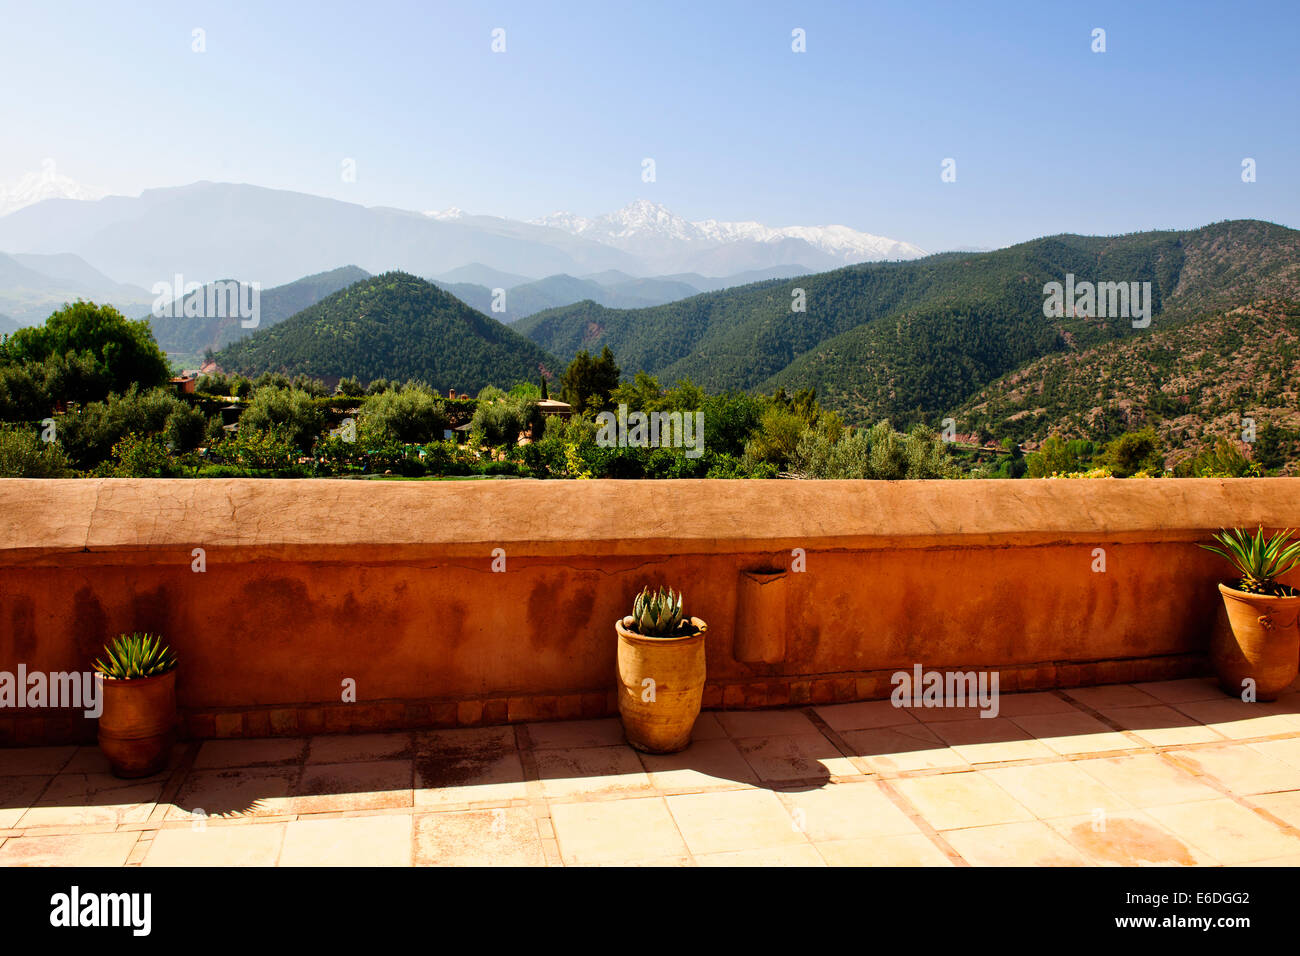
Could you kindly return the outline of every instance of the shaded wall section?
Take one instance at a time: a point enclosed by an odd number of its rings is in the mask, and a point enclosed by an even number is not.
[[[707,708],[757,707],[886,697],[899,669],[997,669],[1004,691],[1180,676],[1202,672],[1227,564],[1196,546],[1222,525],[1300,526],[1300,479],[921,481],[546,481],[368,482],[332,480],[0,480],[0,671],[84,671],[107,639],[122,631],[160,631],[181,657],[177,692],[188,734],[203,737],[449,726],[607,714],[614,709],[615,619],[627,613],[641,586],[666,584],[685,591],[687,612],[709,622]],[[0,709],[0,744],[94,739],[94,722],[73,713]],[[343,702],[344,681],[355,681],[356,702]]]

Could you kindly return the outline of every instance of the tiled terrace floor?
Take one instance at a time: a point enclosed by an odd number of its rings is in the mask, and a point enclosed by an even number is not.
[[[137,782],[114,779],[94,747],[0,750],[0,865],[495,865],[1177,865],[1300,864],[1300,691],[1273,703],[1247,704],[1226,697],[1208,680],[1186,680],[1004,696],[995,720],[956,710],[897,710],[887,701],[758,712],[702,714],[692,747],[679,755],[652,758],[629,749],[614,719],[447,731],[288,739],[211,741],[178,746],[169,772]]]

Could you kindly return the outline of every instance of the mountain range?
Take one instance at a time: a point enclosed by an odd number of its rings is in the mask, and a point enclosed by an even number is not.
[[[590,221],[565,216],[551,224],[453,212],[432,214],[384,207],[370,207],[301,193],[240,184],[200,182],[181,187],[144,190],[138,197],[109,196],[101,199],[47,198],[0,216],[0,251],[30,254],[75,254],[105,274],[148,289],[181,273],[187,281],[208,282],[228,277],[269,288],[351,263],[373,274],[393,269],[434,277],[476,263],[494,270],[535,278],[561,274],[581,276],[613,269],[640,278],[687,271],[716,277],[783,266],[817,271],[852,261],[921,254],[915,247],[837,226],[772,229],[753,223],[686,223],[659,206],[639,200],[612,216]]]
[[[610,309],[590,301],[537,313],[518,322],[514,328],[565,361],[578,350],[611,347],[626,374],[643,369],[668,382],[686,376],[707,390],[730,388],[763,391],[815,387],[822,402],[856,423],[889,417],[899,424],[938,420],[1032,361],[1036,379],[1083,350],[1099,355],[1154,331],[1224,312],[1260,298],[1300,299],[1300,233],[1276,224],[1234,220],[1194,230],[1139,233],[1116,237],[1052,236],[985,253],[945,253],[910,262],[859,265],[820,274],[756,283],[645,309]],[[1044,287],[1069,275],[1083,281],[1150,282],[1153,316],[1151,330],[1136,330],[1129,318],[1045,317]],[[1012,418],[1026,409],[1012,406],[1004,417],[992,395],[984,400],[997,413],[981,421],[1009,435],[1017,430]],[[1048,403],[1039,424],[1049,428],[1059,415]]]

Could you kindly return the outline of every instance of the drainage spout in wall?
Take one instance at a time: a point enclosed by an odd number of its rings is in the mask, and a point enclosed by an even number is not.
[[[783,662],[786,655],[788,574],[785,570],[775,571],[740,571],[738,586],[733,651],[735,659],[740,662],[773,664]]]

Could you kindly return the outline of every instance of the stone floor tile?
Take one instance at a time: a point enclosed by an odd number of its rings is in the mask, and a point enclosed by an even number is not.
[[[1132,805],[1070,762],[1058,762],[981,770],[981,774],[992,781],[1040,819],[1090,814],[1100,810],[1108,813],[1128,810]]]
[[[930,728],[963,759],[972,764],[1054,757],[1054,752],[1008,718],[977,718],[931,724]]]
[[[490,726],[492,727],[464,728],[418,732],[413,735],[413,747],[416,754],[427,753],[449,753],[461,755],[480,753],[498,754],[517,749],[514,726]]]
[[[18,827],[18,822],[54,778],[50,776],[25,775],[9,777],[0,777],[0,830]]]
[[[210,827],[199,830],[191,828],[162,829],[153,837],[142,866],[267,867],[276,865],[283,844],[286,823],[267,823],[238,826]]]
[[[974,866],[1029,866],[1036,867],[1089,865],[1089,861],[1063,837],[1040,820],[978,827],[956,830],[944,834],[946,840],[965,860]]]
[[[728,735],[734,738],[785,736],[818,733],[816,726],[798,709],[785,710],[737,711],[716,712],[717,719]]]
[[[1295,717],[1273,703],[1265,702],[1246,703],[1239,699],[1223,696],[1216,699],[1178,703],[1175,708],[1208,726],[1225,737],[1238,740],[1279,734],[1294,733],[1300,728],[1295,722]]]
[[[696,861],[699,866],[719,867],[823,867],[827,865],[821,856],[813,846],[796,844],[780,847],[726,852],[696,856]]]
[[[1067,695],[1082,704],[1099,712],[1106,713],[1112,710],[1138,706],[1154,706],[1161,703],[1160,699],[1135,686],[1128,684],[1113,684],[1071,688],[1064,691]]]
[[[1300,768],[1246,746],[1225,746],[1205,747],[1188,750],[1169,751],[1165,756],[1195,775],[1206,774],[1217,780],[1238,795],[1248,795],[1280,791],[1300,790]]]
[[[1141,748],[1140,744],[1113,730],[1086,713],[1041,715],[1013,718],[1014,722],[1057,753],[1063,755],[1072,755]]]
[[[561,857],[566,865],[626,864],[682,857],[687,854],[687,847],[663,797],[555,804],[551,804],[551,816]],[[687,797],[671,797],[667,800],[698,799],[698,794]]]
[[[956,772],[937,775],[891,780],[890,785],[902,794],[936,831],[1034,820],[1033,814],[985,776],[977,772]]]
[[[1192,701],[1216,699],[1224,696],[1215,679],[1206,677],[1179,679],[1167,681],[1137,683],[1132,686],[1166,703],[1175,704]]]
[[[804,780],[826,780],[833,776],[853,776],[862,773],[826,737],[818,733],[789,736],[756,737],[742,738],[737,741],[740,751],[762,781],[773,782]]]
[[[115,867],[125,863],[139,836],[139,832],[113,832],[53,836],[26,836],[7,839],[0,848],[0,866]]]
[[[1287,791],[1262,794],[1252,797],[1251,802],[1267,810],[1290,826],[1300,830],[1300,791]]]
[[[21,828],[107,824],[142,823],[148,820],[163,789],[166,777],[154,777],[141,780],[124,780],[108,774],[65,773],[56,776],[40,797],[23,815],[18,824]]]
[[[409,807],[413,806],[413,762],[409,759],[336,764],[307,765],[294,789],[291,810],[296,813],[307,813]]]
[[[307,745],[306,738],[252,738],[248,739],[209,740],[203,742],[193,765],[194,769],[233,768],[292,764],[301,763],[305,756]]]
[[[287,824],[279,866],[382,867],[405,867],[413,864],[413,830],[412,817],[404,813],[358,817],[296,820]]]
[[[652,785],[659,790],[701,790],[758,785],[758,777],[742,755],[735,740],[725,738],[698,740],[685,750],[675,754],[656,755],[640,753],[638,757],[648,773]]]
[[[626,794],[630,796],[651,790],[650,780],[636,754],[629,746],[616,746],[536,751],[534,755],[544,794],[549,797],[565,797]]]
[[[897,707],[889,700],[867,701],[821,706],[814,709],[817,714],[833,731],[840,732],[878,728],[917,723],[917,718],[903,708]]]
[[[1078,708],[1069,701],[1051,692],[1025,692],[1027,693],[1001,694],[998,701],[999,707],[997,716],[1009,718],[1014,717],[1077,712]]]
[[[1106,716],[1125,730],[1129,731],[1149,745],[1158,747],[1219,741],[1226,739],[1211,728],[1168,705],[1130,706],[1108,711]]]
[[[664,799],[687,846],[693,855],[764,849],[808,842],[794,818],[773,792],[765,790],[745,790],[669,796]]]
[[[935,769],[959,769],[968,767],[969,763],[946,744],[927,726],[918,723],[913,725],[844,732],[841,737],[854,755],[872,773],[888,773]]]
[[[1300,737],[1282,739],[1266,741],[1261,741],[1245,745],[1247,749],[1260,753],[1294,767],[1300,768]]]
[[[1137,808],[1144,809],[1157,806],[1207,800],[1219,797],[1220,793],[1154,754],[1135,754],[1076,761],[1074,765]]]
[[[692,739],[698,741],[722,738],[727,736],[725,729],[719,721],[715,712],[701,712],[692,731]]]
[[[30,747],[0,748],[0,777],[29,775],[48,776],[58,773],[63,770],[72,759],[78,748],[74,746],[53,746],[51,747]]]
[[[534,723],[526,725],[534,750],[553,749],[566,749],[626,745],[622,724],[616,717],[600,719]]]
[[[385,760],[409,756],[412,751],[412,735],[408,733],[379,733],[375,734],[359,734],[323,735],[310,738],[306,763],[311,764],[336,764]]]
[[[236,819],[246,817],[292,814],[292,790],[301,770],[295,766],[267,766],[257,767],[192,771],[186,778],[174,798],[166,816],[167,820],[192,820],[200,809],[208,818]]]
[[[919,833],[919,829],[907,815],[875,782],[853,782],[826,785],[818,789],[788,792],[779,795],[798,827],[814,842],[840,841]]]
[[[1287,833],[1261,815],[1227,798],[1151,808],[1147,813],[1181,839],[1225,864],[1242,863],[1300,853],[1300,838]]]
[[[869,866],[892,867],[953,866],[952,861],[927,837],[919,833],[867,839],[822,842],[816,843],[815,847],[829,866]]]
[[[414,817],[414,858],[417,866],[545,866],[545,858],[535,818],[528,807],[517,807],[419,814]]]
[[[1133,867],[1217,865],[1217,861],[1200,850],[1184,842],[1143,811],[1131,810],[1115,813],[1108,812],[1099,817],[1091,814],[1047,820],[1047,824],[1068,841],[1095,865]]]
[[[452,752],[429,752],[418,754],[415,759],[414,804],[419,809],[453,804],[493,802],[507,804],[514,799],[523,799],[528,795],[520,755],[516,751],[496,752],[488,751],[478,753],[470,751]]]

